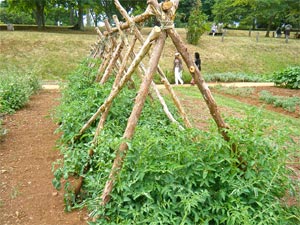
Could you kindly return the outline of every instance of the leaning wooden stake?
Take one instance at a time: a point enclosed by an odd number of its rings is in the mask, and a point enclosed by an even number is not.
[[[105,205],[109,201],[111,192],[116,178],[118,176],[119,172],[122,168],[124,159],[125,159],[128,148],[127,144],[125,140],[131,139],[133,137],[135,128],[142,111],[145,101],[149,91],[150,85],[152,81],[154,73],[157,69],[158,62],[162,52],[165,42],[166,37],[166,33],[162,32],[155,46],[150,59],[149,64],[149,68],[146,75],[143,80],[141,84],[140,89],[136,98],[134,106],[131,114],[128,120],[127,126],[124,133],[123,138],[124,138],[124,142],[120,145],[119,149],[116,154],[116,157],[113,164],[109,177],[108,181],[107,181],[101,197],[102,200],[101,205]]]
[[[153,43],[154,39],[155,41],[161,32],[159,27],[154,27],[139,52],[136,56],[135,60],[132,63],[128,69],[126,74],[121,79],[119,84],[114,88],[112,90],[110,94],[103,104],[101,105],[97,111],[87,122],[81,129],[78,134],[74,139],[76,140],[81,137],[81,136],[91,125],[105,109],[114,99],[118,94],[125,84],[130,78],[132,74],[138,66],[144,57],[148,52]]]
[[[161,70],[159,64],[157,69],[160,76],[162,80],[164,85],[171,96],[171,97],[174,102],[175,106],[176,106],[181,117],[182,118],[184,123],[187,128],[191,128],[192,126],[188,118],[186,113],[179,100],[172,88],[162,69]],[[122,6],[118,0],[114,0],[116,7],[120,12],[127,22],[133,29],[133,31],[135,35],[142,44],[144,41],[144,39],[141,33],[137,27],[134,24],[133,18],[130,17],[127,13],[127,12]],[[150,10],[152,6],[149,6],[148,9],[149,13],[151,11],[152,13],[152,10]],[[174,2],[176,9],[178,5],[178,2]],[[172,117],[168,117],[172,120],[173,121]],[[169,115],[168,111],[167,113],[166,111],[167,115]]]
[[[203,97],[209,109],[210,113],[218,127],[223,137],[226,141],[229,141],[230,139],[226,131],[229,127],[224,121],[220,113],[216,103],[207,84],[206,84],[197,67],[194,63],[192,56],[190,55],[180,37],[174,28],[171,28],[166,30],[169,37],[170,36],[172,40],[172,41],[176,47],[177,50],[181,55],[187,66],[188,67],[191,74],[195,81],[195,83],[202,94]]]
[[[108,80],[109,76],[111,73],[113,69],[113,68],[117,62],[117,61],[119,58],[121,54],[122,50],[124,46],[124,41],[122,40],[117,46],[114,53],[113,54],[111,60],[110,58],[110,62],[107,67],[100,81],[100,84],[103,84]]]

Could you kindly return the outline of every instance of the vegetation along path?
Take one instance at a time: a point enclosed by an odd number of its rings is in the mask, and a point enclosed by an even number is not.
[[[51,111],[55,106],[59,104],[60,93],[57,85],[44,86],[45,89],[41,90],[38,94],[33,96],[28,104],[14,115],[6,116],[4,120],[4,125],[8,132],[3,141],[0,141],[0,225],[14,225],[18,224],[27,225],[60,225],[69,224],[73,225],[82,224],[86,224],[88,217],[86,211],[76,211],[69,213],[64,213],[63,191],[59,192],[55,190],[52,184],[53,175],[51,171],[52,163],[60,157],[58,151],[54,151],[56,141],[60,136],[53,133],[57,127],[50,118]],[[185,108],[197,127],[203,128],[207,126],[207,122],[209,119],[209,112],[202,98],[197,99],[184,96],[179,92],[180,97]],[[259,100],[258,93],[262,90],[267,90],[274,94],[284,96],[300,96],[299,90],[291,90],[273,87],[268,84],[263,87],[253,87],[254,92],[249,96],[240,97],[238,96],[229,96],[256,106],[263,104]],[[276,108],[268,106],[267,110],[274,111],[299,119],[299,112],[289,113],[285,111],[280,111]],[[221,107],[222,112],[232,114],[232,110],[226,107]],[[299,168],[295,166],[295,170],[299,172]],[[195,88],[189,85],[191,90]]]
[[[54,188],[51,182],[53,177],[51,170],[52,164],[59,156],[58,151],[54,151],[55,143],[59,136],[54,133],[56,126],[49,116],[53,107],[59,103],[57,99],[61,96],[58,90],[42,90],[38,94],[33,96],[25,108],[13,115],[5,117],[5,128],[8,129],[8,133],[2,142],[0,142],[0,225],[15,225],[19,224],[44,225],[85,224],[85,220],[87,215],[82,212],[64,213],[63,192],[57,192]]]

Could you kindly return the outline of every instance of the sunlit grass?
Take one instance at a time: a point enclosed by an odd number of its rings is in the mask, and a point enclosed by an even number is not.
[[[300,120],[298,119],[275,112],[264,109],[264,105],[258,107],[244,103],[234,99],[226,97],[226,96],[214,93],[213,96],[218,106],[235,112],[241,115],[241,116],[246,115],[252,114],[251,112],[255,111],[262,114],[266,120],[271,120],[274,124],[276,123],[280,128],[284,129],[288,129],[291,135],[295,135],[299,136],[300,132]],[[174,89],[179,91],[186,96],[188,96],[201,101],[204,101],[202,96],[199,90],[195,87],[177,87]],[[195,111],[198,105],[194,105],[195,109]],[[224,116],[229,116],[228,114]],[[192,109],[189,110],[193,111]],[[222,114],[222,109],[221,112]]]
[[[42,79],[51,80],[59,80],[64,79],[69,72],[75,69],[82,60],[84,58],[88,55],[90,46],[96,40],[96,36],[92,35],[78,34],[48,33],[40,32],[22,32],[24,31],[6,32],[2,31],[0,37],[1,42],[0,61],[0,69],[3,71],[11,71],[12,69],[26,73],[27,71],[35,74]]]
[[[59,33],[23,31],[15,31],[13,32],[1,31],[0,38],[1,43],[0,48],[0,70],[7,71],[13,68],[19,71],[30,72],[38,75],[41,79],[48,80],[64,80],[68,74],[78,66],[79,62],[89,54],[90,47],[97,39],[97,35],[91,35],[91,30],[87,33]],[[256,42],[256,33],[252,31],[252,35],[250,38],[247,31],[237,31],[229,30],[226,35],[223,42],[220,36],[214,37],[204,34],[201,38],[197,46],[186,44],[188,50],[192,55],[196,50],[200,53],[202,61],[202,73],[206,75],[218,73],[228,73],[226,72],[253,74],[269,74],[287,67],[299,64],[300,41],[292,38],[287,45],[284,39],[264,38],[264,32],[260,31],[260,37],[258,42]],[[167,38],[166,44],[160,60],[160,64],[163,71],[172,71],[173,65],[174,53],[177,51],[170,38]],[[185,29],[176,29],[184,41],[185,41]],[[148,28],[143,31],[145,38],[150,29]],[[149,60],[145,59],[144,62],[146,67]],[[185,72],[189,72],[185,66]],[[123,49],[125,55],[126,48]]]

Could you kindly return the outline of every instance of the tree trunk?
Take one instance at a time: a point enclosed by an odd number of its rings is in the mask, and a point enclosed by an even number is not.
[[[36,22],[39,30],[40,29],[41,29],[45,27],[45,23],[44,8],[45,7],[43,2],[39,1],[37,1],[36,4]]]
[[[270,16],[270,17],[268,21],[267,31],[265,37],[270,37],[270,33],[272,22],[273,22],[274,16]]]
[[[84,14],[84,8],[81,0],[79,0],[78,3],[78,26],[79,30],[84,30],[83,16]]]
[[[71,25],[73,25],[71,26],[75,25],[74,16],[74,9],[72,6],[70,9],[70,19],[69,17],[70,21],[69,20],[70,24]]]
[[[91,27],[91,23],[92,25],[91,20],[91,16],[90,9],[87,9],[86,13],[87,23],[87,27]]]

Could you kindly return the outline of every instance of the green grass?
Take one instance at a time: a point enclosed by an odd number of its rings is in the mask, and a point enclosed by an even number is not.
[[[52,33],[48,32],[18,31],[11,32],[1,31],[0,36],[0,70],[5,71],[9,71],[13,68],[21,72],[30,72],[35,74],[43,80],[64,80],[69,73],[75,69],[81,60],[89,54],[90,45],[94,43],[97,39],[97,35],[91,35],[91,31],[85,32],[69,32],[65,33],[61,32]],[[214,37],[204,34],[201,38],[197,46],[191,45],[187,45],[188,50],[192,55],[196,50],[200,53],[202,61],[202,73],[206,75],[220,73],[233,73],[256,74],[264,75],[272,73],[290,66],[299,65],[300,40],[291,39],[287,45],[284,39],[267,38],[263,37],[264,32],[260,32],[260,37],[259,42],[256,42],[255,31],[250,38],[247,31],[237,31],[229,30],[223,42],[221,41],[221,37]],[[165,71],[171,71],[174,54],[176,50],[170,39],[168,37],[160,62],[161,67]],[[185,29],[177,29],[183,40],[185,41]],[[145,36],[151,28],[147,28],[143,32]],[[147,65],[148,60],[145,60],[145,65]],[[184,71],[187,72],[187,67]]]
[[[17,71],[26,73],[30,72],[36,74],[40,79],[47,80],[58,80],[65,79],[66,75],[76,68],[83,58],[89,54],[89,47],[96,39],[96,35],[61,33],[32,32],[20,31],[11,32],[1,31],[0,38],[1,42],[0,61],[0,70],[5,71],[17,70]]]
[[[244,115],[248,115],[252,113],[249,113],[255,111],[261,113],[264,118],[275,124],[279,127],[283,129],[289,130],[290,134],[294,136],[299,136],[300,130],[300,120],[295,118],[278,113],[263,109],[263,105],[260,107],[258,107],[246,104],[234,99],[226,97],[226,96],[218,94],[213,94],[218,107],[224,107],[228,109],[232,110],[243,116]],[[185,95],[193,98],[200,99],[204,101],[199,90],[195,87],[176,87],[176,89]],[[194,106],[197,107],[197,105]],[[227,116],[229,115],[224,115]]]

